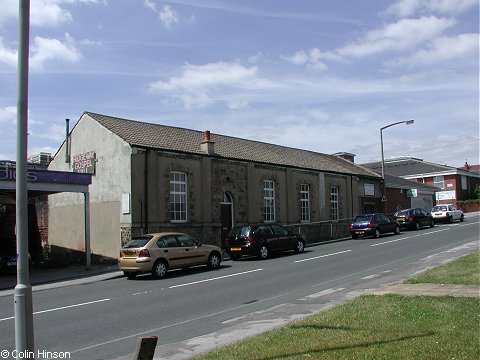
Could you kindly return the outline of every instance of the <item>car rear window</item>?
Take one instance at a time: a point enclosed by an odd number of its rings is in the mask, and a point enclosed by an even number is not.
[[[410,210],[400,210],[402,211],[397,211],[395,214],[395,216],[409,216],[410,212]]]
[[[139,248],[144,246],[153,238],[150,236],[141,236],[143,237],[138,237],[134,238],[128,242],[123,246],[124,249],[131,248]]]
[[[447,211],[447,207],[445,206],[435,206],[432,210],[433,212],[440,211]]]
[[[367,215],[360,215],[355,218],[354,222],[370,222],[371,218],[371,216]]]
[[[246,237],[249,236],[251,230],[251,226],[236,226],[238,227],[233,227],[230,231],[228,235],[229,237],[242,236]]]

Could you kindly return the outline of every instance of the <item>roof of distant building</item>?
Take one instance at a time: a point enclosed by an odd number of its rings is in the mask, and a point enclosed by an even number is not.
[[[376,172],[353,163],[337,156],[324,154],[315,152],[234,137],[211,133],[209,138],[214,144],[214,156],[244,161],[251,161],[261,163],[299,168],[327,172],[346,174],[376,178],[380,177]],[[88,112],[83,113],[117,135],[133,147],[138,147],[187,153],[192,154],[205,155],[200,146],[205,132],[182,128],[142,122]]]
[[[403,177],[405,178],[410,177],[434,176],[436,174],[446,174],[465,173],[464,169],[436,163],[427,162],[422,159],[411,157],[400,157],[402,158],[386,159],[384,162],[384,170],[386,174]],[[381,161],[364,164],[361,165],[365,167],[380,173],[381,171]],[[473,173],[473,177],[478,174]]]

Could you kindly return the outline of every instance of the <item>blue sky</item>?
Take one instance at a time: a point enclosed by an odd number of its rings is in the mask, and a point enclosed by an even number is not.
[[[380,128],[393,122],[415,119],[413,126],[397,125],[383,131],[385,158],[411,156],[456,167],[479,162],[479,0],[180,0],[168,1],[146,0],[31,0],[29,99],[29,155],[44,151],[55,153],[65,136],[65,118],[70,118],[72,127],[85,111],[239,137],[330,154],[341,151],[355,153],[357,164],[380,160]],[[18,0],[0,0],[0,159],[16,160],[16,133],[18,18]]]

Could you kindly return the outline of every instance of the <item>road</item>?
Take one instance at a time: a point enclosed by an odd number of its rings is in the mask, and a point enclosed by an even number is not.
[[[452,257],[478,250],[479,236],[479,213],[467,217],[465,222],[437,226],[416,231],[404,231],[399,235],[384,235],[378,239],[349,240],[309,247],[301,254],[286,253],[261,261],[254,259],[243,259],[237,262],[225,261],[219,270],[209,271],[203,267],[172,272],[163,280],[155,280],[147,275],[131,280],[121,277],[80,285],[74,285],[33,291],[34,313],[35,349],[71,355],[71,359],[131,359],[138,336],[158,336],[156,356],[160,359],[181,359],[209,348],[271,328],[330,307],[364,293],[410,276],[414,273]],[[14,347],[14,316],[13,297],[0,295],[0,350],[12,351]]]

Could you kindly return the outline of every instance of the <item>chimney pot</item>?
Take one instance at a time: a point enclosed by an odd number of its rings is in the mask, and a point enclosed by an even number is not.
[[[211,131],[207,130],[205,132],[204,130],[203,139],[205,141],[210,141],[210,132]]]

